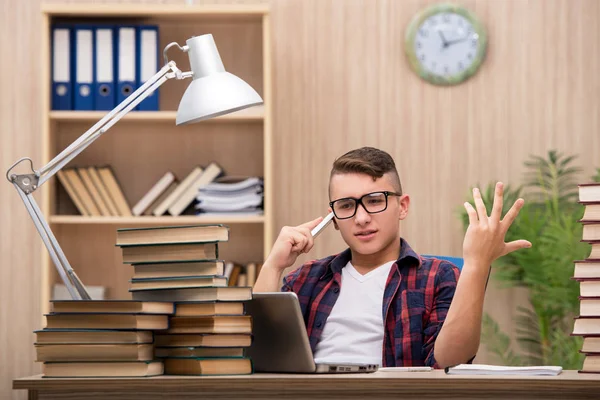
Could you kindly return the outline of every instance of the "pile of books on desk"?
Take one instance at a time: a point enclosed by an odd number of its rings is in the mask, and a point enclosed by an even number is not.
[[[129,290],[136,301],[162,301],[175,303],[175,315],[169,316],[169,328],[155,335],[156,356],[164,360],[165,374],[220,375],[247,374],[252,373],[251,359],[244,357],[244,348],[250,346],[252,330],[251,316],[245,315],[245,302],[252,299],[251,287],[229,287],[224,272],[224,262],[218,259],[218,243],[229,240],[229,228],[223,225],[193,225],[186,226],[121,229],[117,230],[117,245],[121,247],[124,262],[133,265],[134,273]]]
[[[43,377],[93,377],[124,376],[132,377],[162,375],[164,370],[163,363],[154,356],[153,331],[168,329],[169,317],[174,311],[174,304],[167,302],[109,301],[58,300],[51,302],[51,313],[46,315],[46,327],[42,330],[36,331],[36,341],[35,346],[38,362],[43,362]]]
[[[582,241],[591,244],[591,254],[584,260],[575,261],[574,278],[580,283],[580,315],[575,319],[573,335],[583,336],[583,345],[581,351],[585,356],[583,367],[579,372],[588,373],[600,373],[600,183],[584,184],[579,186],[579,202],[585,206],[584,215],[580,221],[583,225],[583,234]]]

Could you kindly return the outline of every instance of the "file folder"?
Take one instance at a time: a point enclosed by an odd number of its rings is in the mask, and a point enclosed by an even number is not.
[[[76,25],[74,29],[74,41],[73,64],[74,80],[75,84],[73,100],[75,110],[94,110],[95,87],[94,82],[94,31],[93,27]]]
[[[133,93],[137,87],[136,68],[136,27],[132,26],[121,26],[117,28],[117,61],[117,102],[120,103]]]
[[[52,27],[52,41],[51,45],[52,51],[52,96],[51,100],[53,110],[72,110],[72,87],[71,76],[70,59],[72,51],[71,34],[71,28],[67,26],[61,26],[57,25]]]
[[[137,66],[138,88],[158,72],[158,26],[143,25],[138,27],[137,48]],[[139,104],[137,109],[141,111],[159,111],[159,93],[157,89]]]
[[[95,67],[96,71],[95,78],[96,85],[95,98],[95,110],[112,110],[116,105],[114,62],[115,53],[114,50],[114,28],[109,26],[97,26],[95,30],[95,59],[96,63]]]

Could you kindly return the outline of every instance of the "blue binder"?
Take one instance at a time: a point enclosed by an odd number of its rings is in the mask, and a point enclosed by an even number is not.
[[[52,28],[51,52],[52,56],[52,92],[51,101],[53,110],[71,110],[73,105],[72,98],[73,91],[71,77],[71,63],[70,59],[72,51],[72,42],[71,27],[66,25],[54,25]]]
[[[74,25],[73,38],[72,68],[73,72],[72,76],[74,81],[73,100],[75,110],[95,110],[95,95],[94,72],[95,63],[94,44],[94,30],[92,26],[78,25]]]
[[[137,87],[136,66],[136,26],[120,26],[116,28],[116,57],[115,57],[117,76],[117,103],[120,103],[133,93]]]
[[[158,72],[158,45],[159,41],[158,34],[158,26],[143,25],[138,27],[137,32],[137,75],[138,79],[137,86],[138,88]],[[137,109],[141,111],[159,111],[159,91],[155,90],[138,105]]]
[[[96,85],[95,96],[95,110],[111,110],[116,106],[115,77],[115,64],[114,59],[116,53],[114,49],[115,45],[115,36],[114,27],[99,25],[95,27],[95,81]]]

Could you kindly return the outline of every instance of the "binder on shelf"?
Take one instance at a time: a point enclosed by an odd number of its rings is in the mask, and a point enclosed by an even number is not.
[[[97,26],[95,32],[95,80],[96,84],[95,93],[95,109],[109,111],[113,109],[116,105],[114,62],[115,53],[114,48],[115,39],[114,36],[114,28],[110,26]]]
[[[75,83],[73,100],[75,110],[94,110],[94,95],[95,91],[94,86],[94,66],[95,62],[94,58],[94,30],[91,26],[79,25],[75,25],[74,30],[73,74]]]
[[[120,26],[116,28],[116,39],[117,92],[117,103],[120,103],[133,93],[137,87],[136,68],[136,28],[133,26]]]
[[[138,82],[138,88],[158,72],[158,26],[142,25],[137,28],[137,41],[136,39],[137,48],[136,55],[137,59],[136,61]],[[159,91],[156,90],[150,94],[137,106],[137,110],[142,111],[159,111]]]
[[[70,57],[72,53],[71,32],[71,27],[64,25],[56,25],[52,27],[52,40],[51,44],[52,64],[52,110],[72,110],[72,90]]]

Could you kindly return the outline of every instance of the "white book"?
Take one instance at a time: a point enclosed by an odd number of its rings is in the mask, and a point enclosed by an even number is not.
[[[154,216],[159,216],[163,215],[172,204],[183,194],[198,177],[202,174],[203,170],[201,167],[198,166],[193,169],[173,191],[161,204],[157,205],[153,212]]]
[[[197,179],[193,181],[187,189],[183,192],[180,195],[168,209],[169,214],[173,216],[178,216],[194,201],[199,189],[208,184],[222,174],[222,170],[220,166],[213,162],[207,167],[203,171]]]
[[[457,375],[507,375],[536,376],[547,375],[554,376],[559,374],[563,371],[561,366],[525,366],[521,367],[509,366],[502,366],[478,364],[460,364],[446,369],[446,374]]]
[[[218,181],[210,183],[204,187],[204,190],[224,191],[237,191],[241,190],[246,189],[253,186],[262,185],[262,180],[258,177],[250,177],[243,180],[237,181],[232,181],[236,178],[232,177],[228,177]]]
[[[155,183],[152,187],[135,205],[132,210],[133,215],[138,216],[142,215],[153,202],[168,188],[171,183],[175,181],[175,175],[169,171]]]
[[[262,203],[262,197],[257,199],[251,199],[237,202],[233,203],[212,203],[208,204],[204,203],[200,203],[195,205],[196,209],[205,211],[209,212],[214,211],[239,211],[247,209],[251,209],[259,207]]]

